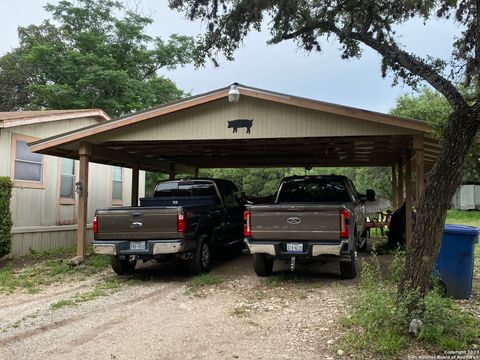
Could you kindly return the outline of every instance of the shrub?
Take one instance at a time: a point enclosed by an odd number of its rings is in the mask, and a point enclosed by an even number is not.
[[[12,238],[11,229],[13,224],[12,219],[10,208],[10,201],[12,193],[12,188],[13,184],[9,177],[0,177],[0,258],[8,254],[11,250],[11,242]]]

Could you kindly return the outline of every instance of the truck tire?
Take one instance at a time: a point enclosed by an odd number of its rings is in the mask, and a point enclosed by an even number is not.
[[[253,254],[252,261],[253,259],[253,264],[255,272],[258,276],[265,277],[269,276],[272,274],[273,268],[273,264],[274,260],[272,259],[267,258],[265,254]]]
[[[347,279],[353,279],[356,277],[357,273],[357,262],[355,250],[351,250],[351,261],[347,262],[340,262],[340,273],[342,278]]]
[[[194,252],[192,259],[189,260],[189,268],[191,273],[196,275],[197,274],[208,272],[210,267],[211,261],[211,254],[209,241],[209,237],[206,235],[201,235],[199,238],[198,245]]]
[[[111,266],[115,273],[119,275],[121,275],[128,274],[133,272],[135,268],[137,260],[132,261],[131,263],[128,259],[122,260],[120,260],[118,256],[111,256]]]

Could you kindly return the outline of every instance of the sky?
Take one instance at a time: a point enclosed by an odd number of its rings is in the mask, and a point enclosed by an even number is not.
[[[287,42],[276,45],[267,45],[268,30],[260,33],[253,32],[247,38],[242,48],[237,51],[233,63],[222,59],[218,68],[209,63],[203,68],[195,69],[192,65],[160,73],[173,80],[179,88],[194,95],[220,88],[236,82],[249,86],[380,112],[387,112],[394,107],[396,98],[403,93],[412,93],[411,89],[405,85],[392,86],[392,77],[382,78],[380,70],[380,58],[373,50],[365,49],[361,59],[342,60],[336,42],[322,42],[323,51],[319,53],[308,53],[300,49],[292,42]],[[429,21],[426,26],[420,21],[411,21],[397,29],[401,42],[408,50],[423,56],[429,55],[448,59],[451,52],[450,44],[458,31],[452,23],[444,21]],[[0,56],[18,45],[17,27],[32,24],[39,24],[49,16],[42,7],[48,3],[55,3],[59,0],[0,0]],[[148,34],[166,38],[173,33],[195,36],[203,31],[202,23],[186,21],[183,14],[170,10],[166,0],[141,0],[136,2],[143,13],[150,16],[155,22],[147,29]]]

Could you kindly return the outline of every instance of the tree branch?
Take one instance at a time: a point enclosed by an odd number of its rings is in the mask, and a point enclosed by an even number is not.
[[[375,39],[372,34],[365,32],[345,31],[330,23],[318,21],[307,26],[302,27],[294,32],[282,34],[281,38],[285,40],[297,38],[303,34],[312,32],[317,29],[323,32],[330,32],[335,34],[339,39],[349,37],[366,45],[376,51],[385,58],[401,66],[413,74],[417,75],[426,81],[439,92],[443,94],[454,109],[460,109],[468,106],[468,104],[455,86],[440,74],[435,69],[420,58],[401,49],[394,43]]]
[[[397,63],[412,73],[422,78],[438,91],[443,94],[454,109],[458,109],[468,107],[468,105],[464,98],[454,85],[440,74],[431,66],[418,57],[411,54],[401,49],[394,43],[389,43],[377,40],[368,34],[352,32],[350,35],[355,39],[361,42],[375,50],[385,58]]]

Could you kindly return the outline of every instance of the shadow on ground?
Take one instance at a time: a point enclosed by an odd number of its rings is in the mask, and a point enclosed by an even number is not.
[[[370,258],[370,251],[358,253],[358,275],[356,279],[348,280],[340,278],[339,263],[335,258],[327,260],[326,262],[317,262],[305,264],[297,264],[295,271],[291,272],[289,269],[289,264],[279,261],[275,262],[272,278],[282,281],[289,282],[301,282],[304,284],[318,285],[322,283],[326,284],[334,282],[351,286],[356,285],[359,281],[362,262]],[[226,280],[246,278],[261,280],[255,273],[253,267],[250,255],[242,254],[241,250],[237,249],[216,249],[212,260],[211,273],[220,276]],[[133,275],[129,275],[129,279],[141,281],[166,282],[174,282],[187,283],[194,277],[189,272],[184,261],[176,261],[161,263],[150,261],[145,263],[139,262]],[[263,279],[268,282],[268,277]]]

